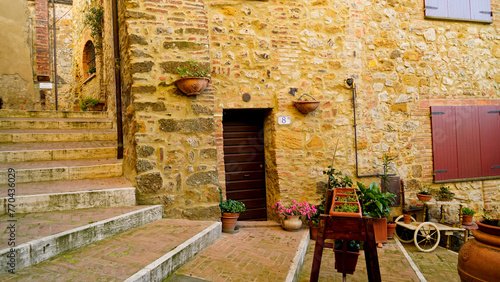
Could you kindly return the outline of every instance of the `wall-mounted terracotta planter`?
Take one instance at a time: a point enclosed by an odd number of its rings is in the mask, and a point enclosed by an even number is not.
[[[187,95],[198,95],[207,87],[209,82],[210,82],[210,78],[204,77],[184,77],[175,81],[176,86],[184,93]]]
[[[293,102],[294,105],[301,113],[306,114],[307,114],[313,111],[318,107],[321,102],[322,101],[316,101],[314,98],[307,94],[304,94],[300,96],[298,100],[294,101]],[[300,99],[305,95],[306,95],[312,98],[314,100],[307,100],[309,101],[303,100]]]

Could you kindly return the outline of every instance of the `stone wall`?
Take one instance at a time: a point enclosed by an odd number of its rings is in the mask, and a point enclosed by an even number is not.
[[[26,1],[17,0],[11,1],[2,1],[0,4],[0,26],[3,26],[0,30],[0,39],[2,43],[0,47],[0,97],[3,102],[2,109],[32,109],[34,97],[33,80],[33,73],[30,49],[29,36],[30,28],[29,13]]]
[[[244,108],[270,109],[265,122],[267,203],[270,208],[277,201],[293,200],[319,202],[326,179],[322,172],[331,164],[345,174],[364,183],[379,182],[378,178],[357,178],[353,124],[353,90],[345,85],[345,78],[353,77],[356,85],[357,125],[360,175],[382,173],[381,162],[384,153],[394,157],[394,171],[408,183],[406,197],[409,203],[416,203],[415,191],[424,184],[440,187],[432,182],[432,153],[429,105],[491,104],[499,105],[499,43],[498,20],[491,24],[424,19],[422,0],[391,1],[359,0],[328,1],[320,0],[274,1],[199,1],[127,0],[125,13],[129,46],[125,49],[129,60],[126,67],[130,70],[130,98],[134,104],[127,111],[136,122],[135,141],[137,145],[137,185],[142,203],[164,203],[166,216],[196,218],[206,211],[205,218],[216,218],[216,186],[225,187],[222,141],[222,110]],[[210,63],[212,74],[211,88],[195,98],[181,95],[174,85],[176,67],[191,58]],[[484,205],[500,204],[499,180],[448,183],[458,199],[479,211]],[[306,115],[299,112],[291,103],[306,93],[323,102],[317,110]],[[277,125],[279,116],[290,116],[292,121],[290,125]],[[500,0],[491,0],[494,14],[499,12]],[[215,150],[218,158],[205,158],[207,150]],[[245,103],[241,96],[247,92],[252,99]],[[197,210],[201,213],[194,216],[192,210]],[[269,207],[268,217],[274,216]]]

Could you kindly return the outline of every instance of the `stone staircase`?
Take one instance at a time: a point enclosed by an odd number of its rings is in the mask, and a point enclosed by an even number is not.
[[[136,206],[135,189],[122,175],[122,160],[116,159],[116,132],[113,128],[113,122],[108,119],[105,112],[68,112],[0,110],[0,229],[0,279],[29,280],[45,280],[85,278],[128,280],[133,281],[151,277],[162,280],[201,250],[221,236],[220,223],[162,219],[163,206]],[[102,249],[103,253],[95,254],[94,249]],[[89,273],[89,263],[94,265]],[[101,273],[97,277],[94,271]],[[158,241],[162,237],[165,241]]]

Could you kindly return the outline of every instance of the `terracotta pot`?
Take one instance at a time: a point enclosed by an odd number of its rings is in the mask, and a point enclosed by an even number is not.
[[[393,222],[391,223],[387,223],[387,238],[389,239],[393,239],[394,237],[395,227],[396,229],[397,224]]]
[[[377,244],[380,243],[387,243],[387,219],[385,218],[373,218],[373,227],[375,235],[375,240]]]
[[[197,95],[201,93],[208,85],[210,81],[210,79],[205,77],[185,77],[179,79],[175,81],[176,86],[184,93],[187,95]]]
[[[312,240],[316,240],[319,227],[317,226],[313,226],[315,225],[310,224],[310,239]]]
[[[293,101],[294,106],[302,113],[305,114],[307,114],[315,110],[319,105],[321,101],[302,101],[296,100],[298,101]]]
[[[417,193],[417,197],[420,201],[425,202],[427,202],[431,200],[432,199],[432,195],[418,194]]]
[[[299,215],[296,215],[292,216],[286,216],[282,219],[282,223],[281,223],[283,228],[288,231],[297,231],[301,228],[302,224],[302,222]]]
[[[359,252],[345,252],[345,257],[346,259],[343,265],[342,262],[343,262],[342,255],[342,250],[334,250],[335,254],[335,268],[338,272],[342,273],[353,274],[355,270],[357,262],[359,256]]]
[[[462,224],[464,225],[468,225],[472,224],[473,216],[474,215],[463,215],[462,218]]]
[[[498,262],[500,262],[500,227],[485,225],[479,221],[477,222],[479,229],[474,231],[474,239],[470,240],[461,247],[459,254],[457,267],[458,273],[462,281],[500,281],[500,268]]]
[[[411,215],[409,214],[405,214],[404,213],[403,218],[405,224],[409,224],[411,221]]]
[[[234,231],[238,217],[239,217],[239,213],[222,213],[221,222],[222,220],[222,230],[225,231]]]

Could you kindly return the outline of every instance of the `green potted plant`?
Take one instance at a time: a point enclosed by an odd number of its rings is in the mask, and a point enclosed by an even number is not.
[[[427,202],[431,200],[432,198],[433,191],[431,190],[433,189],[428,186],[424,186],[418,193],[417,191],[417,197],[420,201]]]
[[[475,211],[467,207],[463,207],[465,208],[462,208],[462,224],[464,225],[468,225],[472,224],[473,217],[475,213]]]
[[[436,192],[438,196],[439,201],[449,201],[453,200],[455,194],[453,193],[449,190],[449,186],[441,186],[439,190]]]
[[[342,273],[353,274],[355,270],[358,258],[359,257],[360,243],[359,241],[350,240],[346,240],[345,245],[346,243],[345,255],[343,257],[344,244],[344,240],[335,240],[334,246],[335,260],[335,268],[337,272]],[[345,257],[345,262],[344,258]]]
[[[358,187],[361,191],[362,195],[361,196],[364,214],[369,216],[373,218],[373,224],[375,235],[375,239],[376,243],[387,243],[387,220],[390,215],[390,210],[389,206],[392,202],[396,195],[389,192],[381,192],[378,186],[375,182],[371,183],[368,188],[360,182],[357,182]]]
[[[79,106],[82,111],[86,111],[87,109],[87,108],[96,106],[99,102],[100,101],[91,97],[85,97],[80,100]]]
[[[222,192],[219,188],[220,197],[220,201],[219,205],[222,214],[221,218],[222,224],[222,231],[228,233],[236,233],[235,228],[240,213],[246,210],[244,203],[234,200],[228,199],[230,200],[223,201]]]
[[[187,95],[198,95],[207,87],[210,80],[209,76],[210,72],[210,68],[204,66],[198,62],[193,60],[189,60],[182,66],[177,68],[177,71],[181,78],[175,81],[176,86],[184,93]]]

